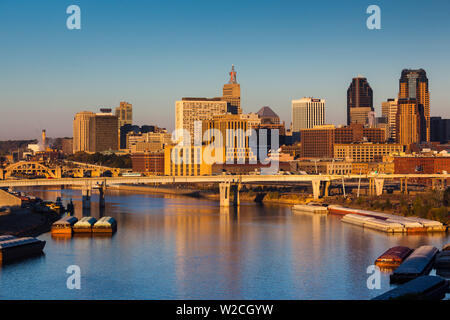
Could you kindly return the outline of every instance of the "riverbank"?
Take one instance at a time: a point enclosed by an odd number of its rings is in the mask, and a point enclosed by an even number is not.
[[[4,213],[0,215],[0,235],[13,235],[19,237],[35,237],[47,232],[49,232],[52,224],[58,218],[56,214],[52,213],[36,213],[29,209],[18,209],[8,213]]]

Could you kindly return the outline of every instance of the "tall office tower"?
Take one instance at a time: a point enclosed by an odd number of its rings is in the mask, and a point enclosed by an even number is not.
[[[398,105],[398,99],[389,99],[385,102],[382,102],[382,117],[386,118],[387,124],[387,136],[389,140],[396,141],[396,121]]]
[[[237,73],[234,68],[233,64],[230,74],[230,79],[228,83],[223,86],[223,95],[222,100],[228,102],[228,112],[235,114],[242,114],[241,106],[240,89],[240,84],[237,83],[236,77]]]
[[[188,131],[190,135],[191,143],[193,145],[195,132],[194,131],[194,125],[195,121],[200,121],[212,119],[213,116],[227,113],[227,101],[224,101],[219,98],[214,98],[210,99],[206,98],[182,98],[182,100],[175,103],[175,129],[184,129]],[[196,129],[200,130],[197,134],[201,137],[201,125]]]
[[[73,153],[82,151],[89,152],[93,149],[91,138],[91,127],[92,119],[96,115],[92,112],[88,111],[84,111],[76,114],[73,121]]]
[[[417,101],[414,99],[398,99],[398,107],[396,119],[396,138],[398,143],[408,146],[415,143],[420,143],[420,132],[419,130],[420,126],[419,124],[420,120]]]
[[[112,114],[110,109],[104,109],[102,112],[95,114],[93,112],[85,111],[76,114],[73,123],[73,134],[74,138],[73,143],[73,153],[81,151],[94,153],[95,152],[101,152],[109,150],[117,150],[118,142],[117,128],[118,124],[117,116]]]
[[[365,125],[367,122],[369,112],[374,111],[373,104],[373,92],[366,78],[361,76],[352,79],[352,82],[349,87],[347,91],[347,125],[353,123],[357,123]]]
[[[314,126],[319,126],[324,124],[325,120],[325,99],[308,98],[304,97],[304,98],[297,100],[292,100],[292,132],[298,132],[303,129],[307,129],[314,128]]]
[[[100,113],[96,113],[95,117],[92,119],[94,120],[93,127],[93,132],[94,148],[93,152],[101,152],[110,150],[118,150],[119,142],[119,137],[117,133],[118,123],[118,117],[112,114],[110,109],[103,109]]]
[[[430,95],[428,85],[428,79],[425,70],[421,69],[416,70],[408,69],[403,69],[401,75],[400,82],[399,99],[415,100],[419,118],[419,124],[418,122],[420,137],[420,141],[430,142]]]
[[[131,104],[127,102],[120,102],[120,106],[115,109],[115,113],[118,118],[118,122],[119,128],[126,124],[132,124],[132,104]]]

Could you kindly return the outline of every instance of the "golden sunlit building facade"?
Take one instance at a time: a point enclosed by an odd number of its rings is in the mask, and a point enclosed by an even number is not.
[[[209,158],[205,159],[205,146],[167,146],[164,150],[164,171],[165,175],[176,176],[191,176],[212,175],[212,164]]]
[[[246,131],[252,128],[246,119],[242,119],[240,115],[228,114],[225,115],[215,116],[210,120],[203,121],[202,126],[203,136],[206,142],[213,142],[216,137],[213,138],[214,130],[218,130],[220,132],[222,141],[223,158],[228,163],[256,163],[257,157],[252,151],[249,145],[249,135]]]

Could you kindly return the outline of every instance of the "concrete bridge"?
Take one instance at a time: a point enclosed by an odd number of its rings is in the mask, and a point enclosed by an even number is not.
[[[363,180],[369,181],[369,193],[373,195],[381,195],[383,191],[385,180],[395,180],[400,181],[400,187],[403,192],[407,192],[408,184],[408,179],[429,179],[434,189],[438,184],[445,188],[448,179],[450,179],[450,174],[380,174],[358,175],[280,175],[222,175],[200,176],[157,176],[135,177],[108,177],[86,178],[60,178],[36,179],[0,180],[0,187],[7,187],[52,186],[65,186],[69,185],[81,187],[83,198],[83,206],[87,208],[90,206],[90,199],[93,189],[98,189],[100,193],[100,205],[104,206],[104,192],[108,185],[133,184],[163,184],[186,183],[215,183],[219,184],[221,206],[230,206],[230,194],[234,193],[233,204],[239,206],[239,190],[243,184],[250,184],[266,182],[287,182],[291,183],[300,182],[311,182],[314,198],[317,199],[321,196],[328,196],[329,188],[332,181],[342,182],[343,188],[345,188],[345,181],[356,180],[360,183]]]

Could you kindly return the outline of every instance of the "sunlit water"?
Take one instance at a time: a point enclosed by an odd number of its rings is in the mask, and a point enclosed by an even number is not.
[[[168,197],[112,191],[107,192],[107,206],[103,214],[114,217],[118,222],[118,232],[112,237],[74,237],[70,239],[55,239],[48,233],[38,237],[47,242],[43,256],[0,267],[0,298],[5,299],[370,299],[390,289],[388,273],[382,273],[380,290],[368,290],[367,285],[367,269],[382,252],[395,245],[404,245],[414,248],[428,243],[440,248],[450,240],[448,234],[422,235],[389,235],[342,223],[339,217],[292,213],[289,207],[244,204],[238,209],[221,210],[217,202],[181,197]],[[54,200],[61,195],[65,201],[73,197],[78,219],[82,216],[80,190],[31,190],[27,191],[44,199]],[[66,283],[69,274],[65,272],[69,265],[78,265],[81,269],[81,290],[68,290]],[[98,201],[94,195],[90,214],[99,219]]]

